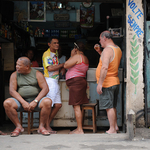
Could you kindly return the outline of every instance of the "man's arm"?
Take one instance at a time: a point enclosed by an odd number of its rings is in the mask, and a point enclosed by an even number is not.
[[[64,75],[65,75],[66,71],[65,67],[64,69],[63,67],[60,71],[61,74]]]
[[[61,68],[64,67],[64,63],[61,64],[53,66],[51,65],[47,67],[48,71],[51,71],[49,72],[53,71],[57,71]]]
[[[9,87],[9,92],[12,97],[16,99],[22,104],[23,108],[27,111],[29,110],[29,105],[21,96],[17,91],[17,72],[16,72],[12,73],[12,74],[10,78]]]
[[[39,86],[41,90],[38,95],[35,99],[39,102],[42,98],[46,96],[46,95],[49,91],[49,88],[46,82],[45,78],[41,72],[37,71],[36,72],[36,76],[38,83]],[[30,104],[30,109],[31,111],[34,110],[35,106],[36,108],[37,103],[34,101],[33,100]]]
[[[36,76],[38,83],[39,86],[41,90],[37,97],[35,98],[39,101],[40,100],[45,96],[46,96],[49,91],[49,88],[47,84],[44,76],[40,71],[36,71]]]
[[[110,48],[105,48],[101,57],[103,58],[101,58],[102,60],[102,67],[101,68],[99,81],[97,87],[97,92],[98,94],[102,94],[102,85],[104,81],[107,74],[109,63],[111,62],[113,54],[113,50]]]

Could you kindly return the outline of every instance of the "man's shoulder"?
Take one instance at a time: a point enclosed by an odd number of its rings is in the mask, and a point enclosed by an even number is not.
[[[40,76],[44,76],[40,71],[36,70],[36,77]]]
[[[17,77],[17,71],[15,71],[11,74],[11,78],[13,78]]]
[[[47,50],[43,53],[43,57],[50,56],[50,54],[49,49]]]
[[[36,77],[40,75],[40,76],[43,75],[40,71],[34,68],[31,68],[34,73],[35,73]]]
[[[111,47],[105,47],[103,51],[103,55],[106,54],[110,54],[111,56],[111,52],[113,51],[113,48]]]
[[[31,70],[35,72],[39,70],[34,69],[36,68],[31,67]]]
[[[15,71],[10,75],[16,75],[17,73],[17,71]]]

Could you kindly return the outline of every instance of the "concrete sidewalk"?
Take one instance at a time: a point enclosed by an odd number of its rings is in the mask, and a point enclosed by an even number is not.
[[[91,133],[87,133],[83,135],[79,135],[71,134],[73,135],[67,134],[52,134],[49,136],[45,136],[38,134],[33,134],[29,135],[27,134],[23,134],[17,137],[10,137],[10,135],[2,136],[1,134],[0,139],[0,150],[52,150],[83,150],[81,149],[90,150],[150,150],[150,129],[146,128],[140,128],[136,129],[136,134],[135,138],[131,141],[128,140],[128,135],[125,133],[114,134],[96,133],[97,134]]]

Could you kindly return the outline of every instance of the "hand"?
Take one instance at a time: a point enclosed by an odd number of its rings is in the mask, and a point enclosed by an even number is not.
[[[71,52],[71,57],[75,55],[76,54],[77,54],[75,47]]]
[[[65,75],[66,71],[65,67],[64,69],[63,67],[60,72],[62,75]]]
[[[29,104],[30,106],[30,111],[33,111],[34,109],[37,105],[37,104],[34,100]]]
[[[98,94],[102,94],[103,93],[102,90],[102,85],[98,84],[97,87],[97,92]]]
[[[101,52],[100,45],[99,44],[95,44],[94,47],[94,48],[101,56]]]
[[[61,67],[65,67],[64,66],[65,63],[62,63],[61,66]]]
[[[22,108],[23,107],[25,111],[30,111],[30,106],[28,102],[24,101],[22,104]]]

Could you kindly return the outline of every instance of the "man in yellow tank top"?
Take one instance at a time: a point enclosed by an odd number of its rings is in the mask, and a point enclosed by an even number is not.
[[[120,80],[119,82],[118,74],[118,70],[120,63],[120,62],[122,55],[121,49],[116,45],[113,42],[111,33],[109,31],[105,31],[100,34],[100,43],[101,45],[104,49],[102,53],[98,52],[100,51],[100,47],[98,51],[96,51],[100,54],[101,54],[100,60],[98,66],[96,70],[97,88],[97,93],[100,94],[100,100],[99,105],[100,103],[100,109],[106,109],[109,122],[110,126],[109,130],[105,132],[110,134],[113,133],[117,133],[117,130],[119,130],[117,123],[116,107],[117,103],[117,99],[119,88]]]

